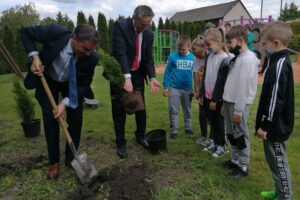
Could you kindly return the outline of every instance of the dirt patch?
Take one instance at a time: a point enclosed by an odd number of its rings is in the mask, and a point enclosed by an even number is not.
[[[12,166],[8,164],[0,164],[0,178],[4,176],[14,169],[13,167],[12,169]]]
[[[89,187],[81,186],[71,193],[68,199],[76,200],[83,199],[97,199],[120,200],[147,200],[151,199],[151,185],[148,176],[153,170],[149,165],[142,163],[144,164],[138,164],[126,167],[124,166],[118,165],[108,169],[106,169],[99,173],[100,174],[97,180]]]
[[[47,158],[43,155],[38,155],[38,156],[21,159],[17,161],[10,163],[6,163],[0,164],[0,178],[10,173],[22,173],[31,171],[32,169],[39,168],[43,168],[46,163]]]

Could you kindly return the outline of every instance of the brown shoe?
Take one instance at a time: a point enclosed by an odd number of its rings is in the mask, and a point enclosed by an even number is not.
[[[69,161],[65,160],[65,166],[68,168],[72,169],[71,161]]]
[[[50,179],[54,179],[58,178],[60,170],[60,167],[58,163],[56,163],[54,164],[49,166],[47,174],[47,177]]]

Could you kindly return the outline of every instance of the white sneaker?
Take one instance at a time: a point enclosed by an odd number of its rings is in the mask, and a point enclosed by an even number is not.
[[[200,145],[204,146],[202,147],[206,147],[210,146],[211,143],[213,143],[213,140],[209,139],[206,138],[206,139],[202,141]]]
[[[215,150],[212,155],[214,158],[218,158],[224,156],[228,151],[226,147],[224,146],[217,146]]]
[[[203,150],[206,151],[214,151],[215,147],[214,142],[212,142],[206,146]]]
[[[201,144],[204,140],[205,142],[206,138],[202,136],[201,136],[196,140],[196,144]]]

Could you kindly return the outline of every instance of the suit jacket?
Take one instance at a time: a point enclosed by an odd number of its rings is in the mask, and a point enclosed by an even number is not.
[[[21,30],[21,38],[27,54],[33,51],[37,51],[36,42],[41,43],[42,47],[39,52],[39,56],[42,62],[45,67],[45,73],[47,73],[52,66],[52,62],[53,62],[60,52],[67,44],[70,38],[71,38],[72,32],[56,24],[54,24],[47,26],[42,26],[26,27]],[[94,52],[89,56],[79,57],[76,63],[77,85],[78,93],[78,97],[83,97],[88,90],[90,89],[90,85],[92,81],[95,67],[99,59],[98,55]],[[38,77],[29,70],[24,82],[27,89],[31,89],[35,88],[38,83]]]
[[[111,55],[115,57],[120,64],[124,74],[129,74],[133,64],[136,53],[135,41],[136,35],[133,24],[133,20],[130,18],[126,19],[120,20],[116,22],[113,28],[112,37],[112,51]],[[141,48],[141,56],[140,67],[143,72],[145,79],[147,74],[149,78],[155,78],[155,71],[153,59],[152,54],[152,48],[154,39],[154,35],[152,31],[147,29],[143,33],[143,38]]]

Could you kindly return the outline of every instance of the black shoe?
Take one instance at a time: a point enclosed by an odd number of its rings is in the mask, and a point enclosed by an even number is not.
[[[177,134],[175,133],[171,133],[170,136],[170,141],[175,141],[175,140],[177,136]]]
[[[124,146],[120,146],[122,147],[117,147],[117,156],[118,154],[119,158],[124,159],[128,157],[127,150],[126,152],[126,147]]]
[[[138,144],[145,148],[149,147],[149,143],[148,142],[146,139],[138,139],[136,140]]]
[[[237,178],[242,178],[248,176],[248,170],[245,171],[241,169],[243,168],[239,167],[235,169],[227,175],[228,178],[239,179]]]
[[[185,130],[185,134],[188,135],[193,135],[193,131],[191,130]]]
[[[220,164],[219,163],[219,167],[223,168],[224,169],[235,169],[239,167],[239,166],[235,164],[230,160],[224,162]]]

